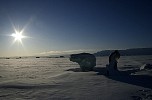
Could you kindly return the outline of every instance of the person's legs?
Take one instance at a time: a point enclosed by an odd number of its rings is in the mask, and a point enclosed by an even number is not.
[[[117,62],[115,62],[114,65],[114,70],[118,70],[117,66]]]

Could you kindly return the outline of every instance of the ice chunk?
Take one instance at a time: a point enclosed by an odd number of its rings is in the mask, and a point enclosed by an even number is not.
[[[148,70],[152,69],[152,64],[145,64],[141,66],[140,69],[141,70],[143,70],[148,69]]]

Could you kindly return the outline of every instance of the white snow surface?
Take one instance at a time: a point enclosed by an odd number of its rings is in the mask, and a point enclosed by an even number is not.
[[[69,60],[69,58],[33,58],[11,59],[0,59],[0,100],[152,100],[152,70],[146,71],[140,71],[139,68],[144,64],[148,63],[152,63],[152,56],[122,56],[118,62],[118,68],[120,72],[119,74],[110,76],[106,76],[106,64],[108,64],[108,57],[97,57],[97,63],[94,71],[86,72],[81,72],[78,64]]]

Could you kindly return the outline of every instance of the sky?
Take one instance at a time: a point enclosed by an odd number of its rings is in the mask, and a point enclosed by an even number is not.
[[[152,47],[152,39],[151,41],[152,33],[152,0],[0,0],[0,57],[11,56],[23,56],[44,55],[67,54],[83,52],[90,52],[90,53],[103,50],[116,49],[141,48]],[[10,36],[15,32],[15,28],[18,31],[24,30],[22,34],[27,37],[21,39],[22,43],[19,41],[15,41],[13,36]]]

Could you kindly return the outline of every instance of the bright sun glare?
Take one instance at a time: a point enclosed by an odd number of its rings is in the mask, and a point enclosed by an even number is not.
[[[15,41],[20,41],[21,43],[21,39],[25,37],[19,32],[15,32],[17,33],[13,33],[11,36],[15,38]]]
[[[23,35],[22,36],[23,30],[19,31],[14,28],[15,33],[11,33],[13,34],[10,36],[14,37],[14,42],[16,42],[16,41],[22,44],[22,39],[27,37]]]

